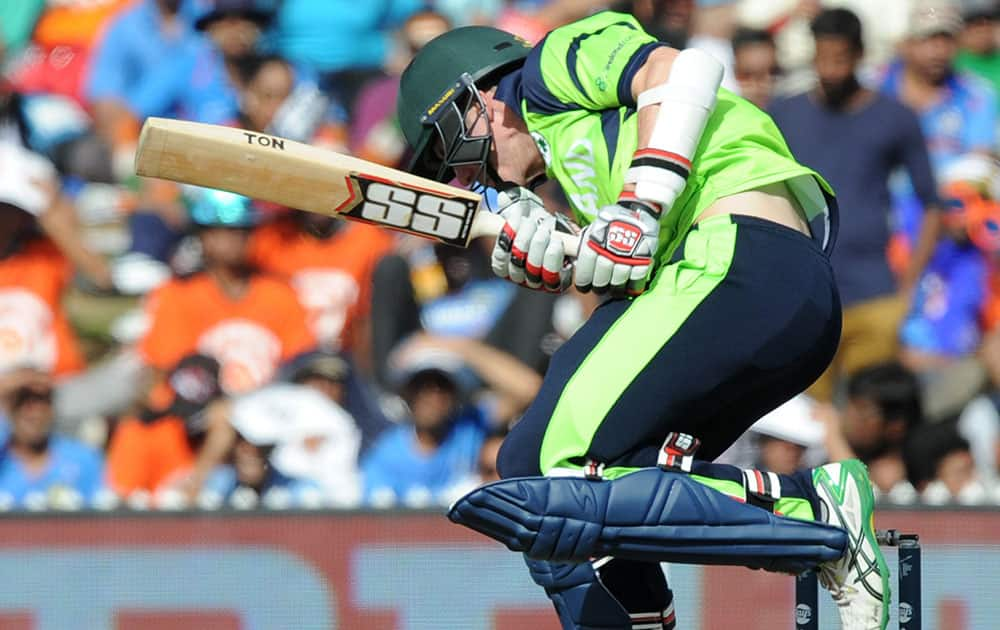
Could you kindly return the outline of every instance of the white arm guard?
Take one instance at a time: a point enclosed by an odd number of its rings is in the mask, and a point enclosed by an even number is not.
[[[638,199],[651,201],[661,205],[666,212],[684,189],[691,167],[691,162],[710,114],[715,105],[717,91],[722,81],[724,69],[721,63],[705,52],[695,49],[685,49],[674,59],[667,82],[639,94],[638,109],[655,104],[661,105],[648,147],[636,151],[625,180],[636,184],[635,195]]]

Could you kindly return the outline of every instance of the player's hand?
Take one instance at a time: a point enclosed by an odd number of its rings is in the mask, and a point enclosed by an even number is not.
[[[498,196],[499,209],[506,222],[495,243],[492,255],[492,269],[497,276],[527,287],[557,293],[564,291],[572,283],[573,267],[572,259],[566,256],[561,240],[553,237],[556,227],[556,218],[545,209],[541,199],[527,188],[513,187],[500,192]]]
[[[653,209],[640,202],[628,202],[628,207],[618,204],[606,206],[600,210],[595,220],[585,229],[581,239],[575,270],[575,283],[578,290],[585,292],[593,290],[597,294],[611,293],[614,297],[641,294],[645,289],[649,270],[658,245],[659,221]]]

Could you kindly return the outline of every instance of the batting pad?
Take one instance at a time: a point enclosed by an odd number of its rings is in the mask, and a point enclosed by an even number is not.
[[[842,557],[847,548],[847,533],[842,529],[825,524],[776,516],[761,508],[746,505],[689,478],[686,474],[646,468],[614,480],[592,480],[574,477],[531,477],[503,480],[482,486],[457,501],[447,513],[450,520],[484,534],[533,559],[563,562],[584,562],[592,558],[608,556],[644,561],[713,565],[734,565],[794,574],[802,573],[818,564]]]

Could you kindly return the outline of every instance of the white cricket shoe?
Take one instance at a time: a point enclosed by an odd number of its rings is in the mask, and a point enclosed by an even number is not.
[[[848,549],[842,558],[821,564],[818,569],[820,583],[829,591],[837,604],[844,630],[886,630],[891,597],[888,567],[877,541],[873,520],[874,500],[871,483],[865,465],[853,459],[822,466],[813,470],[813,482],[820,499],[821,512],[817,520],[845,529],[848,534]]]

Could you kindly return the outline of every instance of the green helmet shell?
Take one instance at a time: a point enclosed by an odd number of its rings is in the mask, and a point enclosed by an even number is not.
[[[507,66],[520,64],[532,49],[530,42],[508,32],[488,26],[468,26],[449,31],[428,42],[417,54],[404,71],[401,77],[397,107],[398,121],[408,143],[414,150],[414,164],[418,163],[434,132],[434,126],[426,123],[427,118],[454,95],[456,85],[463,74],[467,74],[477,81]]]

